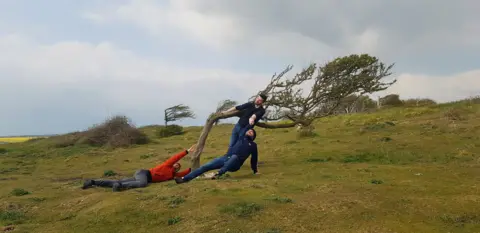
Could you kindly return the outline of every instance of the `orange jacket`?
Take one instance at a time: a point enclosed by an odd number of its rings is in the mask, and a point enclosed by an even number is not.
[[[180,172],[176,173],[174,167],[173,169],[173,165],[189,153],[185,150],[173,156],[163,163],[156,166],[156,167],[149,169],[152,176],[152,182],[160,182],[170,180],[174,178],[175,177],[182,177],[190,173],[191,169],[191,168],[186,169]]]

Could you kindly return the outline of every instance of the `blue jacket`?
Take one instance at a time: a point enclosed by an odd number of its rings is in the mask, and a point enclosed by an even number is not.
[[[237,155],[240,161],[240,166],[242,166],[245,161],[250,155],[252,156],[250,160],[251,164],[251,168],[256,174],[257,170],[258,152],[257,145],[254,141],[256,137],[256,133],[254,129],[252,129],[254,133],[253,137],[252,138],[248,136],[244,135],[241,139],[237,141],[235,145],[228,150],[226,156],[233,155]]]

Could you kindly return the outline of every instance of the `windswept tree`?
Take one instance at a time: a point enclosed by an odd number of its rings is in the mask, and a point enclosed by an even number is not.
[[[193,112],[188,106],[181,104],[180,104],[168,108],[164,110],[164,116],[165,126],[167,126],[168,122],[172,122],[180,120],[186,118],[195,118],[195,114]]]
[[[236,101],[228,99],[224,100],[219,103],[215,112],[215,114],[218,114],[229,109],[238,104]],[[218,125],[218,124],[220,120],[221,119],[217,119],[214,124],[214,125]]]
[[[279,128],[289,128],[297,125],[310,126],[314,120],[320,118],[332,115],[346,97],[354,94],[359,95],[385,90],[397,81],[395,80],[386,83],[383,79],[391,74],[390,71],[394,64],[386,65],[377,58],[366,54],[358,55],[355,54],[343,57],[339,57],[321,66],[314,63],[309,66],[291,78],[284,77],[294,67],[288,66],[281,73],[273,75],[268,85],[256,94],[262,93],[268,95],[269,99],[264,105],[269,111],[264,118],[270,122],[257,122],[258,127],[274,129]],[[211,114],[206,123],[198,140],[196,152],[192,154],[192,168],[198,168],[200,164],[200,156],[202,152],[209,133],[215,121],[236,116],[238,117],[240,112],[235,111],[226,113]],[[304,91],[301,87],[305,86],[310,83],[310,90]],[[274,122],[282,119],[282,122]]]

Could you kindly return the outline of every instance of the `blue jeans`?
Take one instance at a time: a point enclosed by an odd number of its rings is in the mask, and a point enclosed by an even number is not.
[[[216,158],[212,160],[195,170],[183,177],[184,182],[185,181],[189,181],[197,177],[206,172],[216,169],[220,169],[218,173],[220,175],[222,175],[228,171],[230,172],[234,172],[240,169],[241,165],[239,158],[235,155],[229,156],[231,155],[224,155],[224,156]]]
[[[242,128],[238,123],[234,126],[234,127],[232,131],[231,137],[230,139],[229,148],[233,147],[238,140],[244,136],[245,136],[246,132],[251,128],[251,125],[250,124],[246,124],[248,125]]]

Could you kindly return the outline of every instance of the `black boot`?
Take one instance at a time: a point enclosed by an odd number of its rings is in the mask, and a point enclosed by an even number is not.
[[[94,185],[94,181],[92,180],[86,180],[83,185],[82,188],[83,189],[87,189],[93,186]]]
[[[184,178],[177,177],[174,178],[174,179],[177,184],[180,184],[185,182],[187,182],[182,179]]]

